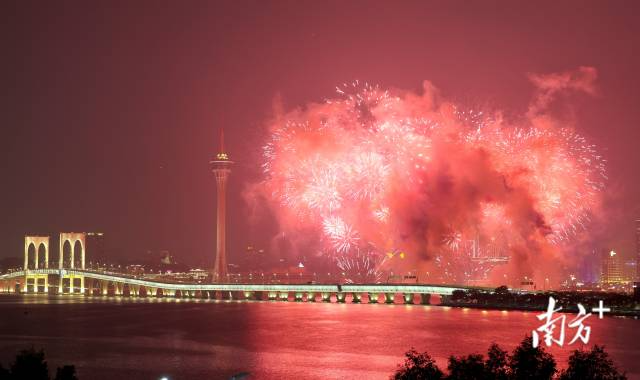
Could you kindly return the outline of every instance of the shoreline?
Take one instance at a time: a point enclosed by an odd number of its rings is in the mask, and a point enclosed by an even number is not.
[[[353,302],[309,302],[311,301],[298,302],[294,300],[241,300],[243,299],[229,300],[205,299],[198,298],[148,297],[108,296],[98,296],[74,295],[69,298],[69,295],[59,296],[51,294],[31,294],[9,293],[0,292],[0,297],[5,296],[11,296],[17,298],[40,299],[75,300],[83,299],[89,301],[111,301],[115,303],[120,303],[124,301],[131,301],[135,302],[144,301],[151,303],[164,302],[193,302],[197,303],[206,302],[214,303],[227,302],[236,302],[279,303],[283,302],[300,303],[316,303],[321,304],[326,303],[347,305]],[[513,305],[486,304],[451,302],[445,302],[437,304],[412,304],[412,306],[422,306],[445,307],[461,309],[471,309],[501,311],[542,312],[546,311],[546,307]],[[604,316],[617,317],[622,317],[636,319],[640,319],[640,309],[613,309]],[[578,307],[563,307],[561,313],[578,314]],[[386,305],[383,301],[371,305]],[[405,305],[400,303],[395,303],[392,305]],[[352,303],[355,305],[360,305],[364,303]]]
[[[508,305],[484,304],[480,305],[471,303],[454,303],[448,302],[437,305],[431,305],[434,306],[443,306],[457,308],[462,308],[488,310],[495,310],[499,311],[503,310],[512,311],[535,312],[545,312],[547,307],[529,306]],[[613,309],[606,313],[605,316],[618,317],[623,317],[636,319],[640,319],[640,309],[633,309],[615,310]],[[579,311],[577,307],[571,308],[567,308],[563,307],[561,313],[577,314]]]

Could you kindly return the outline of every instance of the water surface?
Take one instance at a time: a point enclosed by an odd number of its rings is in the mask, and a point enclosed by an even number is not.
[[[80,379],[158,379],[164,375],[172,379],[224,379],[241,372],[250,372],[250,379],[387,379],[402,360],[403,353],[411,347],[429,352],[444,369],[449,354],[485,353],[490,342],[495,341],[511,351],[527,333],[539,326],[536,313],[448,308],[435,306],[301,303],[289,302],[187,301],[148,299],[23,296],[2,295],[0,299],[0,361],[6,366],[17,350],[29,346],[45,349],[50,368],[69,363],[76,365]],[[592,329],[591,343],[604,344],[617,363],[628,372],[629,378],[640,378],[640,320],[610,317],[600,320],[593,316],[587,320]],[[580,347],[577,343],[567,348],[555,348],[550,351],[563,363],[572,349]],[[574,331],[569,329],[567,343]]]

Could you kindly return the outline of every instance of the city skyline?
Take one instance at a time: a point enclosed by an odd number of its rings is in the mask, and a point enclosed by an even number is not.
[[[0,81],[1,167],[0,209],[0,380],[221,379],[538,379],[543,380],[640,379],[640,156],[639,57],[634,49],[640,39],[639,2],[580,0],[553,1],[465,0],[192,0],[80,1],[21,0],[0,2]]]
[[[608,162],[609,181],[603,207],[607,222],[592,226],[587,232],[593,239],[574,249],[588,251],[598,246],[615,249],[627,258],[637,250],[634,231],[638,189],[633,169],[638,164],[632,138],[638,114],[628,101],[635,82],[634,60],[622,42],[606,46],[610,54],[591,54],[605,46],[580,43],[568,45],[552,36],[563,33],[558,22],[537,35],[528,31],[546,16],[533,10],[525,17],[508,7],[499,11],[514,17],[495,23],[500,32],[513,28],[522,32],[522,41],[476,50],[464,49],[465,38],[454,33],[452,21],[405,31],[400,20],[411,16],[411,6],[396,12],[388,33],[375,32],[375,22],[353,17],[370,36],[345,35],[354,46],[362,46],[333,71],[325,71],[322,64],[307,66],[320,77],[289,73],[273,62],[293,57],[291,47],[298,47],[300,57],[316,58],[319,45],[329,56],[346,52],[331,43],[341,34],[319,24],[295,25],[301,36],[300,41],[273,30],[281,45],[271,51],[262,49],[262,37],[251,23],[262,10],[277,14],[267,22],[278,24],[278,6],[258,7],[241,16],[235,26],[243,31],[245,53],[267,57],[266,63],[248,77],[249,67],[230,63],[244,53],[228,48],[208,51],[205,37],[232,38],[234,31],[209,30],[211,21],[204,16],[175,41],[160,47],[153,43],[162,32],[157,29],[139,33],[138,41],[124,41],[109,24],[81,34],[76,31],[97,16],[80,7],[64,14],[48,9],[46,20],[38,31],[25,29],[31,24],[16,25],[37,15],[28,5],[13,5],[4,13],[15,15],[7,26],[33,36],[39,56],[24,55],[24,46],[9,45],[11,53],[5,72],[19,66],[11,83],[20,83],[23,92],[8,99],[5,125],[14,132],[3,144],[10,181],[2,190],[3,209],[7,210],[0,237],[7,245],[0,257],[19,257],[23,234],[65,230],[104,231],[113,256],[134,259],[148,250],[169,250],[188,263],[204,263],[215,248],[213,183],[205,165],[216,145],[219,128],[227,128],[227,148],[238,162],[229,183],[235,190],[229,194],[229,256],[236,262],[250,244],[274,252],[273,229],[267,224],[254,225],[244,195],[247,185],[261,179],[260,156],[266,133],[265,125],[277,107],[293,108],[331,96],[336,85],[357,79],[393,88],[418,89],[427,78],[442,92],[471,105],[480,102],[498,103],[511,113],[527,108],[532,90],[527,74],[561,72],[588,64],[598,69],[597,96],[577,95],[567,106],[575,116],[577,130],[599,146]],[[459,67],[450,64],[459,60],[445,54],[431,55],[420,46],[441,46],[447,40],[465,60],[479,64]],[[133,20],[144,10],[134,7],[124,10],[104,10],[120,20],[125,31],[138,31]],[[617,34],[632,36],[633,27],[623,11],[614,7],[602,11],[609,17],[620,19]],[[543,44],[551,51],[562,52],[563,61],[528,54],[521,46]],[[605,33],[591,21],[595,13],[570,21],[587,34]],[[87,51],[74,66],[68,64],[72,56],[56,53],[70,48],[70,43],[80,43]],[[374,65],[362,64],[379,49],[387,49],[393,59]],[[205,73],[230,69],[241,82],[222,82]],[[469,26],[480,36],[491,36],[495,31],[472,16]],[[484,12],[481,8],[450,6],[432,11]],[[147,71],[146,58],[160,54],[170,57]],[[196,70],[172,75],[171,65],[179,61]],[[452,33],[438,40],[419,33],[438,29]],[[178,27],[196,11],[184,9],[172,25]],[[120,97],[122,86],[132,80],[136,91]],[[158,10],[147,15],[157,21],[168,17],[168,11]],[[370,35],[387,38],[379,48],[372,44]],[[565,4],[555,9],[558,15],[570,13],[573,8]],[[412,49],[393,50],[393,41],[401,41]],[[51,92],[42,92],[35,79],[42,78]],[[359,11],[356,6],[341,9],[349,15]],[[530,58],[525,62],[511,58],[516,54]],[[204,7],[202,15],[211,15],[212,8]],[[187,59],[186,51],[203,59]],[[412,61],[411,70],[398,70]],[[223,7],[233,14],[235,8],[227,4]],[[98,86],[86,87],[92,77]],[[105,55],[109,46],[117,53]],[[59,96],[63,87],[70,96]]]

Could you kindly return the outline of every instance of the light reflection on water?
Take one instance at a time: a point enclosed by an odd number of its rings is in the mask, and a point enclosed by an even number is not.
[[[156,379],[167,374],[171,379],[226,378],[236,373],[248,372],[256,379],[306,378],[315,379],[340,378],[388,378],[409,348],[428,351],[444,367],[450,354],[484,353],[489,344],[494,341],[511,350],[525,335],[538,326],[537,313],[497,310],[461,309],[437,306],[344,304],[194,300],[180,300],[161,298],[4,296],[0,300],[0,361],[6,365],[17,350],[31,345],[44,348],[51,368],[68,362],[76,365],[81,379],[133,378]],[[634,378],[640,376],[640,320],[592,317],[586,321],[592,326],[591,342],[605,345],[618,364]],[[574,345],[564,349],[553,348],[552,352],[561,363],[565,360]]]

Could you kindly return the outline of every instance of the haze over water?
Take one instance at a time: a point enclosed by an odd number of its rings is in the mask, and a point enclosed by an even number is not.
[[[446,358],[452,354],[484,353],[492,340],[510,350],[540,324],[534,312],[469,310],[432,306],[303,303],[287,302],[244,302],[186,301],[147,299],[20,296],[2,295],[0,300],[0,360],[6,367],[18,350],[30,346],[45,349],[50,369],[66,363],[76,365],[80,379],[111,379],[116,378],[157,379],[164,375],[172,379],[224,379],[241,372],[248,372],[253,379],[303,378],[309,379],[360,378],[387,379],[403,359],[403,353],[413,346],[420,351],[426,350],[435,357],[441,367],[446,367]],[[608,317],[600,320],[593,316],[586,321],[592,328],[590,343],[604,344],[619,367],[627,371],[630,379],[640,378],[640,337],[639,320]],[[551,350],[562,367],[571,350],[580,347],[576,344]],[[573,336],[573,330],[568,330],[565,345]]]

